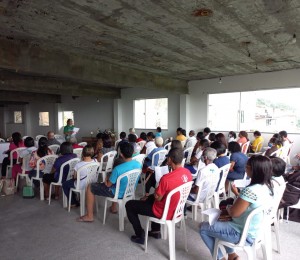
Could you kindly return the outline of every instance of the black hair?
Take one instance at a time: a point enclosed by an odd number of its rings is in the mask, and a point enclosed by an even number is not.
[[[147,137],[151,137],[153,140],[155,138],[155,134],[154,136],[153,132],[148,132],[147,135]]]
[[[239,134],[240,135],[243,137],[245,137],[248,141],[248,133],[245,131],[240,131]]]
[[[59,152],[61,152],[59,153],[63,155],[68,154],[72,154],[73,152],[73,147],[71,143],[69,142],[63,142],[60,146]]]
[[[35,145],[34,140],[32,137],[26,137],[26,140],[25,138],[24,143],[25,147],[29,147],[27,148],[32,147]]]
[[[157,129],[157,132],[161,132],[161,130],[162,132],[161,127],[157,127],[156,131]]]
[[[87,145],[83,148],[82,153],[82,157],[91,157],[91,159],[94,155],[94,149],[91,145]]]
[[[223,144],[227,150],[228,145],[225,135],[223,133],[219,133],[214,137],[216,137],[216,141],[217,141]]]
[[[126,138],[126,132],[121,132],[120,135],[120,139],[122,139]]]
[[[285,173],[286,163],[284,160],[278,157],[274,156],[270,156],[269,158],[271,159],[273,172],[273,176],[278,177],[282,176]]]
[[[18,132],[14,132],[12,135],[12,139],[14,144],[18,147],[19,147],[20,142],[21,144],[22,138],[22,137],[20,133]]]
[[[147,136],[145,132],[143,132],[140,134],[140,138],[146,141],[147,140]]]
[[[134,149],[132,145],[133,144],[131,144],[127,142],[122,142],[120,145],[120,152],[126,159],[131,158],[134,151]]]
[[[284,131],[280,131],[279,134],[282,138],[287,138],[287,132],[283,130]]]
[[[207,139],[204,139],[200,140],[200,146],[202,147],[202,151],[203,150],[208,147],[209,147],[209,141]]]
[[[225,153],[226,151],[226,147],[221,142],[217,141],[213,142],[210,146],[210,147],[215,149],[217,152],[217,156],[221,156],[220,155]]]
[[[38,145],[37,154],[39,157],[43,157],[47,155],[48,153],[48,147],[47,143],[48,141],[46,137],[41,137],[38,142]]]
[[[130,142],[135,143],[137,139],[137,138],[135,134],[129,134],[128,137],[128,142]]]
[[[182,149],[177,148],[173,148],[168,152],[168,156],[175,165],[181,164],[183,159],[183,154]]]
[[[72,119],[68,119],[67,121],[67,125],[70,121],[74,121]]]
[[[235,142],[231,142],[228,144],[228,148],[229,152],[233,153],[237,152],[241,152],[241,147],[239,143]]]
[[[171,145],[171,149],[175,148],[182,149],[183,149],[182,146],[182,145],[181,141],[177,140],[172,140]]]
[[[107,134],[103,134],[102,139],[103,143],[103,147],[106,148],[111,148],[112,144],[112,140],[110,136],[110,135]]]
[[[256,130],[253,134],[256,136],[261,136],[261,132],[257,131]]]
[[[203,131],[205,133],[209,134],[211,131],[209,127],[205,127]]]
[[[201,140],[205,137],[204,136],[203,132],[198,132],[196,136],[196,138],[199,140]]]
[[[269,143],[273,143],[273,144],[282,146],[283,145],[282,140],[280,137],[276,138],[277,137],[272,137],[269,141]]]
[[[214,133],[210,133],[208,139],[212,142],[214,142],[216,140],[215,136],[217,135]]]
[[[235,140],[237,136],[235,132],[234,131],[230,131],[229,134],[232,135],[232,136]]]
[[[186,130],[184,129],[181,130],[182,135],[186,136]]]
[[[181,126],[180,128],[179,126],[176,131],[180,131],[181,133],[182,130]]]
[[[103,133],[101,132],[97,134],[96,137],[98,139],[102,139],[103,135]]]
[[[267,185],[273,196],[273,186],[271,182],[272,173],[273,173],[272,163],[270,159],[268,157],[260,155],[255,155],[250,157],[246,165],[251,167],[252,176],[251,177],[251,181],[249,185],[250,186],[257,184],[259,184],[263,185],[263,184]]]

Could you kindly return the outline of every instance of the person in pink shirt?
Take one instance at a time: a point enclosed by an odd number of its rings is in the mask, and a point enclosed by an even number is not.
[[[2,174],[2,178],[5,178],[7,169],[7,166],[10,164],[10,160],[13,159],[13,164],[16,164],[17,158],[17,153],[15,153],[13,154],[13,158],[10,158],[10,152],[15,149],[17,148],[24,147],[24,145],[21,134],[18,132],[14,132],[12,135],[12,140],[9,146],[9,150],[6,152],[8,155],[8,157],[6,157],[3,159],[1,172]]]
[[[239,139],[237,141],[240,145],[241,146],[249,141],[247,132],[245,131],[240,131],[238,135]],[[245,153],[246,152],[248,151],[241,151]],[[245,148],[243,149],[246,149],[246,145]]]

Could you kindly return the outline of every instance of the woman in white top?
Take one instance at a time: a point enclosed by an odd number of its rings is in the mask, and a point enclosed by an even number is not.
[[[75,188],[77,183],[76,181],[77,177],[77,173],[80,168],[92,162],[96,162],[98,160],[92,158],[94,155],[94,150],[92,146],[91,145],[87,145],[83,148],[82,155],[82,161],[81,161],[75,165],[73,179],[67,180],[66,182],[62,183],[63,190],[69,201],[69,193],[71,188]],[[80,174],[80,189],[84,189],[86,185],[87,173],[87,171],[81,171]],[[72,196],[71,201],[71,207],[77,207],[79,206],[79,202],[74,198],[77,196]]]

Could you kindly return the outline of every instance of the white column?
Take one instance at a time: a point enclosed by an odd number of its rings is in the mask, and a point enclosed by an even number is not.
[[[190,103],[189,105],[190,99],[189,101],[190,97],[188,94],[184,94],[180,95],[180,117],[179,119],[180,127],[184,128],[187,132],[188,133],[190,126]]]
[[[113,106],[114,112],[114,130],[116,134],[117,139],[119,135],[119,134],[122,130],[123,126],[122,115],[122,110],[121,99],[114,99],[114,108]]]

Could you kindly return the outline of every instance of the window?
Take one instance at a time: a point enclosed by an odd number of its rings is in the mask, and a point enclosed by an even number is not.
[[[63,125],[64,127],[67,123],[67,120],[70,119],[72,119],[74,122],[74,115],[73,111],[63,111]]]
[[[39,126],[49,126],[49,112],[39,112]]]
[[[22,124],[22,111],[14,111],[14,123],[18,124]]]
[[[134,126],[135,128],[146,129],[157,129],[155,128],[160,127],[163,129],[168,129],[168,99],[166,98],[161,98],[157,99],[151,99],[135,100],[134,103]]]
[[[292,89],[287,89],[267,90],[243,92],[216,94],[209,95],[208,124],[212,129],[228,131],[232,130],[241,131],[239,130],[253,131],[258,130],[264,132],[277,132],[283,130],[285,130],[290,133],[300,133],[300,102],[298,101],[300,93],[300,88],[296,88]]]

